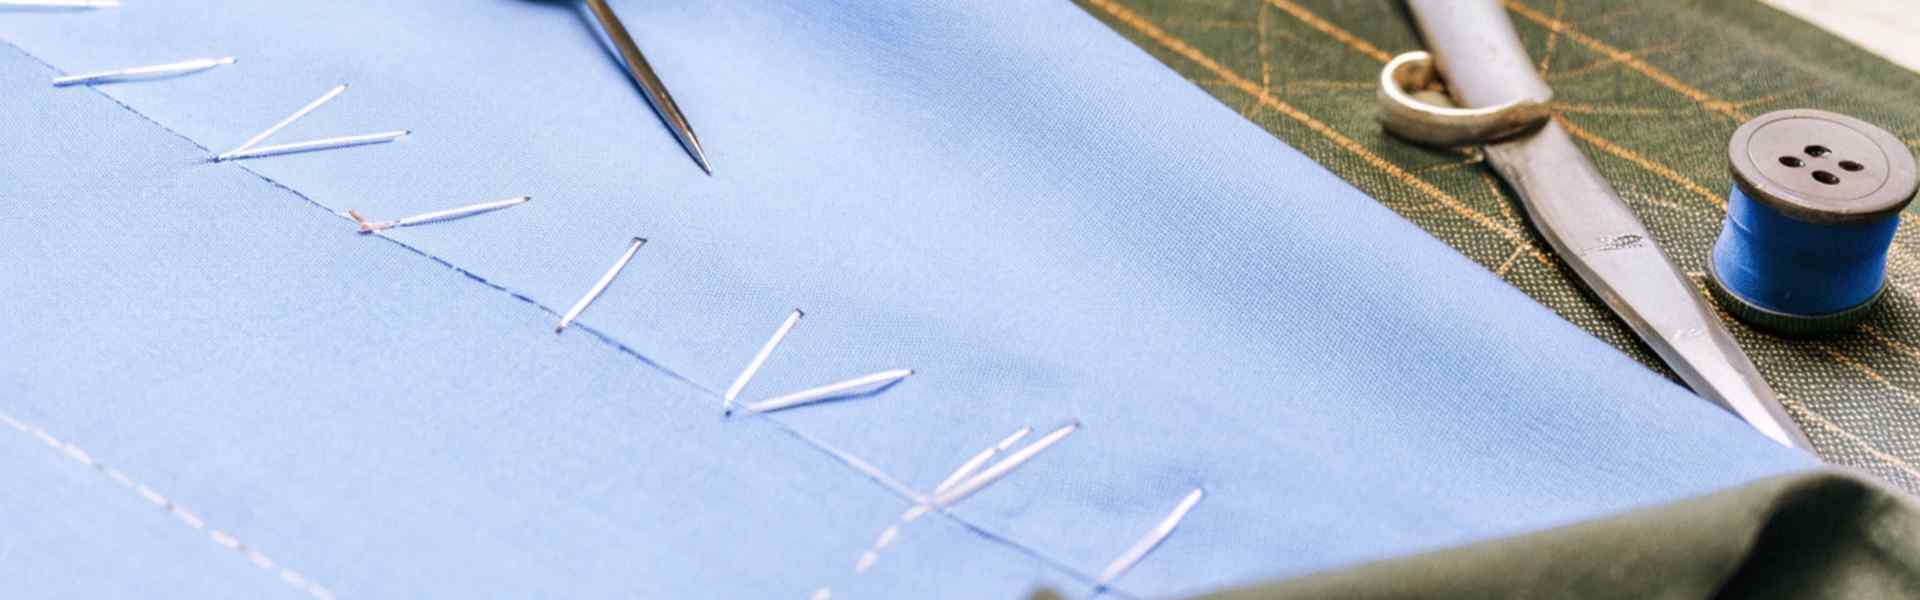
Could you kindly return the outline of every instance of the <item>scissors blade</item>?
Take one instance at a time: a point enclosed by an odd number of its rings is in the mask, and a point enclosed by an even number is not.
[[[1485,146],[1487,160],[1519,196],[1533,225],[1590,290],[1621,318],[1695,393],[1727,409],[1776,442],[1810,451],[1813,447],[1802,429],[1787,415],[1780,400],[1707,303],[1697,285],[1660,250],[1648,230],[1575,143],[1565,127],[1555,119],[1532,133]],[[1548,98],[1550,91],[1526,53],[1503,7],[1495,0],[1409,0],[1409,6],[1455,100],[1468,107],[1494,106],[1518,98]]]
[[[682,146],[702,170],[711,176],[712,170],[699,141],[687,120],[653,69],[638,48],[630,34],[605,0],[587,0],[587,4],[618,51],[625,67],[657,114],[669,128]]]
[[[1529,219],[1555,251],[1593,292],[1638,335],[1695,393],[1729,410],[1769,437],[1784,445],[1812,450],[1808,438],[1785,412],[1779,399],[1706,302],[1696,284],[1657,247],[1650,233],[1575,145],[1571,137],[1558,122],[1549,122],[1536,133],[1485,147],[1489,162],[1519,194]]]

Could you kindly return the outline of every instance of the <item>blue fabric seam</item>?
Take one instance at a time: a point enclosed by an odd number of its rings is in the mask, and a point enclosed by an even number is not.
[[[1132,599],[1138,597],[1110,584],[1101,585],[1095,577],[1010,537],[992,532],[953,513],[949,508],[934,510],[964,529],[991,543],[1000,544],[1092,587],[1096,596],[1109,595]],[[643,355],[633,348],[582,322],[575,321],[570,328],[583,330],[602,343],[715,400],[720,399],[720,394]],[[429,259],[470,279],[556,317],[562,314],[532,298],[489,280],[484,277],[416,247],[384,235],[374,234],[382,239],[416,255]],[[95,86],[83,86],[128,112],[209,154],[213,153],[211,148],[145,114]],[[293,188],[235,161],[223,161],[276,188],[288,192],[311,206],[343,219],[349,218]],[[794,428],[770,415],[745,411],[749,416],[766,420],[782,432],[833,458],[833,452],[827,444]],[[0,38],[0,42],[56,73],[65,71],[7,39]],[[897,496],[898,492],[836,459],[846,469]],[[910,502],[915,499],[901,496]]]

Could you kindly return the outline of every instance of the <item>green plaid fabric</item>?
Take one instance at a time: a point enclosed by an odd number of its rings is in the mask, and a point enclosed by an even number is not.
[[[1920,77],[1795,18],[1749,0],[1570,2],[1563,0],[1509,0],[1508,9],[1526,45],[1555,92],[1559,117],[1671,256],[1702,285],[1708,253],[1721,224],[1730,183],[1725,156],[1727,137],[1744,120],[1779,108],[1812,107],[1853,115],[1886,128],[1911,146],[1920,142]],[[1374,120],[1374,83],[1385,60],[1423,45],[1402,5],[1391,0],[1078,0],[1082,7],[1235,109],[1556,312],[1657,370],[1666,370],[1632,333],[1584,289],[1523,218],[1513,193],[1498,180],[1477,150],[1439,153],[1389,138]],[[1878,314],[1856,333],[1818,341],[1778,339],[1726,320],[1828,461],[1859,467],[1909,491],[1920,491],[1920,289],[1920,243],[1909,216],[1898,232],[1890,261],[1891,288]]]

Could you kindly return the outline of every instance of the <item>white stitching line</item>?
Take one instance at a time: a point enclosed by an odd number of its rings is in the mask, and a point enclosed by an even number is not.
[[[898,517],[895,522],[880,533],[874,542],[857,560],[854,569],[855,574],[863,574],[872,568],[880,557],[879,552],[893,544],[900,534],[901,527],[918,519],[937,507],[943,510],[948,506],[937,506],[927,501],[922,501],[909,508]],[[1006,451],[1033,432],[1032,426],[1023,426],[994,445],[984,449],[965,462],[934,488],[932,494],[937,497],[974,474],[990,459],[999,453]],[[1048,435],[1064,437],[1063,431],[1069,432],[1079,427],[1076,422]]]
[[[156,65],[117,69],[56,77],[51,82],[52,86],[60,87],[76,85],[123,81],[133,79],[190,74],[215,68],[220,66],[234,64],[237,60],[231,56],[220,58],[203,58]]]
[[[30,426],[0,411],[0,421],[16,430],[37,438],[77,463],[94,469],[121,486],[129,489],[148,502],[168,512],[183,524],[194,530],[204,530],[206,523],[189,510],[173,502],[152,488],[132,480],[123,473],[94,460],[90,455],[70,442],[63,442],[37,426]],[[263,570],[272,571],[276,563],[257,549],[248,546],[229,534],[217,529],[207,530],[210,540],[217,545],[240,553],[253,564]],[[288,568],[282,567],[278,573],[280,579],[296,589],[301,590],[318,600],[334,600],[334,595],[325,587]]]
[[[1158,524],[1121,555],[1115,559],[1103,570],[1098,583],[1098,589],[1105,589],[1115,580],[1130,570],[1171,535],[1192,509],[1198,504],[1205,494],[1204,489],[1196,488],[1183,498],[1173,510]]]
[[[732,407],[738,396],[769,358],[771,354],[805,314],[803,310],[795,308],[767,342],[759,350],[744,370],[742,370],[722,397],[723,413],[731,414]]]
[[[499,210],[531,201],[531,196],[519,196],[513,198],[472,204],[454,208],[428,212],[389,221],[370,222],[350,208],[346,215],[360,225],[360,233],[373,233],[389,229],[456,219]]]
[[[890,491],[916,503],[917,517],[927,513],[929,499],[863,461],[764,413],[752,413],[816,450],[826,453]],[[387,240],[408,251],[437,263],[493,289],[551,314],[559,314],[540,302],[485,278],[467,269],[413,245],[383,236]],[[1037,548],[1006,537],[982,534],[988,542],[1009,547],[1034,559],[1041,564],[1089,582],[1096,580],[1063,561],[1046,555]],[[661,364],[656,363],[608,335],[588,328],[601,342],[640,361],[663,375],[709,395],[715,395],[712,391]],[[206,145],[160,122],[105,91],[89,88],[93,92],[122,109],[173,136],[206,152],[213,152]],[[231,163],[244,172],[312,206],[349,221],[354,219],[300,191],[239,163]],[[57,73],[64,71],[19,46],[0,37],[0,47],[7,47]],[[216,544],[238,550],[239,542],[216,529],[209,532]],[[107,477],[131,489],[135,484],[122,473],[111,468],[104,468]],[[332,600],[331,592],[310,582],[308,591],[323,600]],[[0,417],[26,433],[25,427],[0,413]],[[956,521],[970,528],[977,528],[973,524],[947,513]],[[830,597],[830,589],[820,588],[816,593]],[[1,4],[17,0],[0,0]],[[1121,593],[1111,587],[1108,592]]]
[[[646,238],[634,237],[626,250],[616,262],[561,318],[554,329],[556,334],[563,332],[580,314],[604,292],[618,275],[624,270],[637,253],[647,242]]]
[[[870,387],[882,388],[915,374],[912,369],[894,369],[866,375],[852,379],[796,392],[778,397],[760,401],[747,405],[745,409],[752,412],[768,413],[827,400],[858,389]]]

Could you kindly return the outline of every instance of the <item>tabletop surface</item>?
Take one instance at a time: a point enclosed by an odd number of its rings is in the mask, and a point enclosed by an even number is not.
[[[1758,3],[1728,0],[1592,2],[1509,0],[1506,5],[1527,48],[1555,93],[1557,117],[1646,224],[1667,254],[1703,286],[1705,261],[1722,222],[1731,181],[1725,162],[1725,142],[1740,122],[1775,109],[1815,107],[1856,116],[1890,131],[1911,147],[1920,143],[1920,76],[1791,16]],[[1526,221],[1511,190],[1499,181],[1478,151],[1433,152],[1390,138],[1374,120],[1373,88],[1381,65],[1397,53],[1422,47],[1404,10],[1387,0],[1082,0],[1082,6],[1230,106],[1554,311],[1658,371],[1666,369],[1599,301],[1588,294]],[[1920,246],[1909,207],[1889,257],[1890,290],[1877,315],[1855,333],[1823,341],[1789,341],[1756,332],[1721,314],[1826,459],[1864,469],[1908,491],[1920,490],[1920,295]]]

